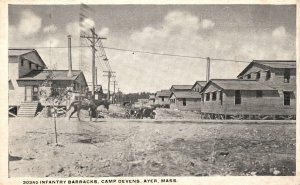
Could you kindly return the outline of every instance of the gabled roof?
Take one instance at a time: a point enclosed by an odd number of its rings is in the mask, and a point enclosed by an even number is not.
[[[194,86],[192,85],[172,85],[170,89],[179,90],[189,90]]]
[[[169,90],[160,90],[162,91],[157,91],[155,95],[158,97],[169,97],[171,95],[171,91]]]
[[[177,98],[185,98],[189,99],[187,98],[194,99],[199,99],[201,98],[201,94],[199,92],[191,91],[176,91],[172,92],[171,96],[173,95]]]
[[[33,49],[9,49],[8,51],[8,55],[11,56],[19,56],[30,53],[30,52],[34,52],[37,50]]]
[[[193,88],[198,84],[202,87],[204,87],[205,86],[207,82],[205,81],[196,81],[194,85],[191,87]]]
[[[38,52],[34,49],[20,49],[16,48],[12,49],[12,48],[8,50],[8,55],[11,56],[24,56],[31,53],[35,53],[36,55],[40,60],[43,66],[47,68],[46,65],[43,60],[40,56]],[[32,62],[34,62],[33,60]]]
[[[203,89],[202,92],[204,92],[207,88],[209,85],[213,84],[219,88],[225,90],[275,90],[275,89],[260,83],[254,80],[235,79],[213,79],[209,81]]]
[[[286,61],[282,60],[253,60],[238,76],[238,77],[243,75],[254,65],[267,67],[268,68],[279,69],[290,68],[288,69],[296,68],[296,61],[294,60],[290,60]]]
[[[53,74],[53,79],[51,80],[76,80],[78,76],[83,72],[79,70],[72,70],[72,76],[70,77],[67,76],[68,72],[68,70],[34,70],[29,73],[18,79],[18,81],[25,81],[32,80],[30,81],[46,80],[51,73]]]

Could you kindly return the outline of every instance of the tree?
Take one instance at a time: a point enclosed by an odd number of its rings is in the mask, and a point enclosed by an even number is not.
[[[39,100],[43,105],[47,105],[45,107],[47,112],[47,116],[48,116],[53,119],[55,136],[55,141],[57,145],[58,143],[57,139],[58,133],[57,135],[56,119],[58,115],[58,111],[57,106],[61,105],[64,101],[65,103],[69,97],[69,95],[72,90],[70,88],[64,87],[66,88],[56,86],[56,85],[53,79],[55,78],[55,77],[52,70],[49,70],[45,80],[43,82],[39,87]]]

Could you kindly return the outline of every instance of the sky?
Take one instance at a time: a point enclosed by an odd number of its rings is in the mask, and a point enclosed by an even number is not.
[[[133,92],[155,92],[162,89],[168,89],[173,85],[192,85],[198,80],[206,80],[206,60],[198,58],[175,57],[134,52],[130,52],[108,49],[114,48],[189,56],[210,57],[211,61],[210,75],[211,79],[226,78],[236,78],[240,71],[253,60],[296,60],[296,5],[290,5],[90,5],[85,9],[78,5],[9,5],[9,47],[16,48],[32,48],[36,49],[49,68],[58,69],[67,69],[68,64],[67,41],[67,35],[72,35],[72,46],[90,46],[89,40],[80,39],[80,31],[84,31],[86,35],[90,34],[88,29],[94,26],[98,35],[108,39],[102,40],[105,50],[108,59],[112,70],[116,72],[116,80],[121,91],[126,93]],[[78,69],[83,71],[88,82],[92,81],[91,77],[92,51],[90,47],[72,47],[73,69]],[[107,79],[102,71],[107,70],[99,53],[96,62],[98,73],[98,82],[107,90]],[[80,12],[86,16],[82,24],[78,24]],[[240,62],[213,60],[214,58],[244,61]]]

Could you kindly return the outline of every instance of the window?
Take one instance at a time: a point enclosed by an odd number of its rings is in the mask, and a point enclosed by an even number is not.
[[[22,59],[21,62],[21,66],[24,66],[24,59]]]
[[[212,101],[215,101],[216,99],[216,92],[213,92],[212,95]]]
[[[290,69],[285,69],[284,72],[284,83],[289,83],[290,79]]]
[[[164,102],[164,97],[162,97],[162,101]]]
[[[186,106],[186,100],[187,99],[183,98],[183,106]]]
[[[9,80],[9,90],[14,90],[14,88],[13,84],[11,80]]]
[[[260,79],[261,74],[259,73],[261,72],[257,72],[256,78],[257,80]]]
[[[219,100],[220,98],[221,106],[223,102],[223,93],[224,92],[220,91]]]
[[[289,92],[283,92],[284,96],[284,105],[288,105],[289,107],[290,103],[291,93]]]
[[[262,91],[261,90],[257,90],[256,93],[256,97],[258,97],[258,98],[263,96],[262,93]]]
[[[30,63],[29,61],[29,69],[31,69],[32,65],[31,61]]]
[[[210,99],[210,94],[208,92],[206,95],[206,101],[209,101]]]
[[[236,90],[235,93],[235,103],[236,105],[241,104],[241,91],[240,90]]]
[[[270,71],[266,71],[266,80],[269,80],[271,77],[271,72]]]
[[[33,88],[33,92],[38,92],[38,87],[34,86]]]
[[[247,77],[247,79],[251,79],[251,74],[248,74]]]
[[[39,67],[36,63],[36,69],[38,70]]]

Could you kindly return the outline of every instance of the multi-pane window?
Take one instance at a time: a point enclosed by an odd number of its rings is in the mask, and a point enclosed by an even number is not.
[[[290,105],[291,93],[287,91],[282,93],[284,94],[284,105]]]
[[[216,99],[216,92],[213,92],[212,95],[212,101],[215,101]]]
[[[290,69],[285,69],[284,72],[284,83],[289,83],[290,81]]]
[[[256,93],[256,97],[262,97],[263,95],[261,90],[257,90]]]
[[[271,73],[268,69],[268,71],[266,71],[266,80],[269,80],[271,77]]]
[[[236,105],[241,104],[241,91],[240,90],[236,90],[235,93],[235,103]]]
[[[186,106],[186,100],[187,99],[183,98],[183,106]]]
[[[210,101],[210,94],[208,92],[206,95],[206,101]]]
[[[224,92],[220,91],[219,98],[222,106],[223,102],[223,93]]]
[[[248,74],[247,77],[247,79],[251,79],[251,74]]]
[[[260,79],[261,74],[259,73],[261,72],[257,72],[256,78],[257,80]]]

